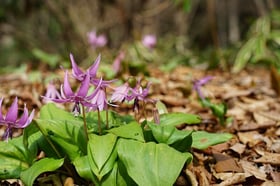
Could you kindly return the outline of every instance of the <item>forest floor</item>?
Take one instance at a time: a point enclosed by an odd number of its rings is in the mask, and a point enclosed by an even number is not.
[[[198,114],[202,119],[202,123],[195,125],[183,125],[178,128],[185,129],[203,130],[216,133],[227,132],[232,134],[233,138],[229,141],[225,143],[213,146],[204,150],[199,150],[193,149],[194,161],[183,170],[181,175],[177,180],[176,185],[188,185],[189,181],[186,180],[186,172],[193,185],[251,185],[280,185],[280,99],[272,87],[269,70],[262,68],[253,68],[242,71],[238,74],[234,74],[217,70],[209,71],[196,70],[188,67],[179,67],[169,73],[153,68],[149,69],[150,75],[154,80],[151,90],[151,98],[159,99],[165,104],[169,112],[180,112]],[[34,108],[38,109],[42,106],[41,95],[44,95],[45,87],[40,81],[30,82],[27,76],[18,74],[8,74],[0,77],[0,96],[5,97],[5,101],[10,102],[7,98],[11,98],[18,96],[21,104],[27,103],[29,109]],[[217,119],[212,113],[210,109],[202,107],[197,98],[196,92],[192,88],[192,82],[208,75],[213,76],[213,79],[203,87],[204,94],[214,102],[218,103],[225,102],[228,106],[227,117],[233,118],[225,127],[219,124]]]

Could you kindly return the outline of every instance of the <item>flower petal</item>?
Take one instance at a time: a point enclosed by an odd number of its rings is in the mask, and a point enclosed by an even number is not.
[[[88,70],[90,75],[90,77],[95,78],[96,76],[97,70],[98,70],[101,59],[101,55],[99,54],[94,63]]]
[[[72,66],[72,73],[75,78],[79,80],[81,80],[81,76],[84,74],[82,70],[80,69],[76,63],[72,54],[71,52],[70,54],[70,58]]]
[[[77,96],[83,97],[87,96],[88,91],[90,83],[90,78],[89,73],[88,71],[85,78],[81,83],[81,85],[77,94]]]
[[[6,119],[6,121],[15,122],[17,118],[18,112],[18,98],[16,97],[13,102],[6,115],[5,121]]]
[[[68,71],[65,71],[64,81],[63,90],[64,88],[64,93],[67,98],[74,95],[74,94],[69,83],[68,78]]]
[[[102,78],[101,78],[97,86],[92,94],[86,97],[87,100],[90,100],[94,98],[98,92],[98,91],[101,87],[102,83]]]
[[[22,126],[26,123],[28,116],[28,111],[26,107],[26,105],[24,105],[24,111],[20,119],[18,120],[16,125],[12,127],[19,128],[23,128],[20,126]]]

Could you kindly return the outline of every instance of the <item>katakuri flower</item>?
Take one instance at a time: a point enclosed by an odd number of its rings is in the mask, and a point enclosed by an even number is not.
[[[61,98],[61,97],[55,86],[52,82],[49,82],[47,86],[47,88],[46,93],[44,97],[49,98]],[[45,102],[49,102],[51,100],[46,99],[42,100]]]
[[[157,42],[157,39],[155,35],[147,34],[149,35],[145,35],[142,40],[142,44],[147,48],[151,50],[154,48]]]
[[[214,78],[211,76],[207,76],[199,80],[194,81],[193,89],[196,91],[200,99],[204,99],[205,98],[201,90],[201,87]]]
[[[94,63],[85,71],[81,70],[77,64],[76,63],[72,54],[70,54],[70,58],[72,67],[72,74],[74,78],[80,81],[83,81],[87,74],[88,72],[90,79],[90,83],[96,86],[100,83],[100,79],[98,78],[97,77],[97,73],[101,59],[101,55],[99,54]],[[101,83],[101,86],[104,87],[108,86],[111,83],[115,81],[116,80],[104,81],[104,79]]]
[[[74,58],[72,54],[70,52],[70,58],[72,66],[72,73],[73,77],[80,81],[83,81],[85,77],[87,74],[88,73],[91,79],[92,78],[96,78],[97,70],[98,70],[101,59],[101,55],[99,54],[95,61],[85,72],[80,69],[76,63]]]
[[[91,46],[95,49],[95,48],[104,47],[107,43],[107,39],[105,35],[99,35],[99,37],[96,33],[96,31],[92,31],[87,34],[88,38],[88,41]]]
[[[121,102],[125,101],[125,100],[128,95],[128,93],[130,89],[129,85],[127,82],[122,85],[116,88],[115,89],[111,97],[111,102]]]
[[[70,85],[68,78],[68,71],[65,71],[64,82],[63,86],[61,84],[60,98],[45,98],[57,103],[74,103],[73,112],[76,115],[80,114],[80,104],[83,106],[90,108],[94,110],[97,108],[97,105],[91,103],[91,101],[96,95],[97,94],[102,82],[102,79],[99,80],[99,83],[93,92],[89,95],[88,94],[90,83],[90,78],[88,70],[87,73],[83,81],[81,81],[81,85],[75,94],[74,92],[73,92]]]
[[[28,117],[28,110],[24,104],[24,107],[22,116],[18,119],[17,120],[18,114],[18,98],[16,97],[8,110],[7,114],[4,117],[1,110],[0,110],[0,125],[5,126],[6,128],[3,137],[4,140],[8,141],[8,139],[12,137],[12,129],[15,128],[24,128],[28,126],[31,122],[34,116],[34,108]],[[0,101],[0,109],[1,109],[3,100],[3,98],[1,98]]]

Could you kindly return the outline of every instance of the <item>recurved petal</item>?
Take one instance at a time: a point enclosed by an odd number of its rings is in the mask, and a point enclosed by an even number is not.
[[[102,78],[101,78],[98,84],[93,92],[93,93],[86,97],[87,100],[90,100],[94,98],[98,92],[98,91],[101,87],[102,83]]]
[[[90,78],[89,73],[88,71],[85,78],[81,83],[81,85],[77,94],[78,96],[82,97],[86,97],[87,95],[90,83]]]
[[[88,72],[89,70],[90,77],[91,77],[95,78],[96,76],[97,70],[98,70],[101,59],[101,55],[99,54],[94,63],[89,69]]]
[[[70,54],[70,58],[72,66],[72,72],[74,77],[77,78],[79,78],[82,74],[83,76],[83,71],[79,68],[75,61],[73,56],[71,52]]]
[[[16,97],[13,102],[10,108],[9,108],[7,113],[6,116],[5,120],[7,121],[14,122],[16,121],[18,113],[18,98]]]
[[[68,78],[68,71],[65,71],[64,82],[63,86],[64,92],[64,94],[67,98],[74,95],[74,94],[69,83]]]
[[[12,127],[18,128],[22,128],[22,126],[26,123],[28,116],[28,109],[26,108],[26,104],[24,107],[24,111],[21,117],[15,125],[15,126]]]
[[[23,118],[22,121],[18,121],[18,123],[14,126],[12,127],[17,128],[24,128],[28,126],[31,122],[34,117],[34,113],[36,111],[33,109],[28,118],[28,110],[25,108],[23,116],[20,118]]]

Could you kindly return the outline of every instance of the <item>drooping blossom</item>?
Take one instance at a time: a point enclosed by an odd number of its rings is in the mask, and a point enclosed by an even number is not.
[[[121,102],[125,101],[126,98],[130,89],[129,85],[127,82],[122,85],[116,88],[115,89],[111,97],[111,101],[114,102]]]
[[[47,88],[46,93],[44,97],[49,98],[61,98],[61,97],[55,86],[52,82],[49,82],[47,86]],[[44,102],[48,102],[51,100],[45,99],[44,98]]]
[[[101,88],[100,87],[97,91],[96,95],[95,95],[91,101],[92,104],[96,105],[98,110],[101,111],[107,108],[108,101],[107,103],[107,101],[105,89]]]
[[[125,52],[123,51],[122,50],[114,60],[113,63],[112,68],[116,75],[120,70],[121,68],[121,62],[124,60],[125,56]]]
[[[155,35],[149,34],[147,35],[145,35],[142,39],[142,44],[147,48],[151,50],[154,49],[155,46],[157,42],[157,39]]]
[[[64,82],[64,83],[61,87],[60,94],[60,98],[45,98],[57,103],[74,103],[73,112],[75,115],[80,114],[80,104],[86,107],[88,107],[92,109],[96,109],[97,106],[91,103],[91,101],[96,94],[98,93],[98,88],[99,90],[102,80],[103,79],[100,80],[98,85],[93,92],[89,95],[88,94],[89,89],[90,85],[90,78],[88,70],[87,73],[83,81],[81,81],[81,85],[75,94],[74,92],[73,92],[68,79],[68,71],[65,71]]]
[[[1,110],[0,110],[0,125],[5,126],[6,128],[5,133],[4,131],[3,139],[7,141],[8,139],[12,137],[12,129],[15,128],[24,128],[28,126],[31,122],[34,116],[34,108],[28,117],[28,110],[24,104],[24,107],[22,116],[18,119],[18,98],[16,97],[8,110],[6,115],[4,117]],[[3,100],[3,98],[1,98],[0,101],[0,109],[1,109]]]
[[[194,83],[193,88],[197,93],[200,99],[205,99],[205,98],[201,90],[201,87],[214,78],[211,76],[207,76],[199,80],[196,80]]]
[[[92,31],[87,34],[88,37],[88,41],[91,46],[95,49],[100,47],[104,47],[107,43],[107,39],[105,35],[101,34],[103,35],[97,35],[96,31]]]

